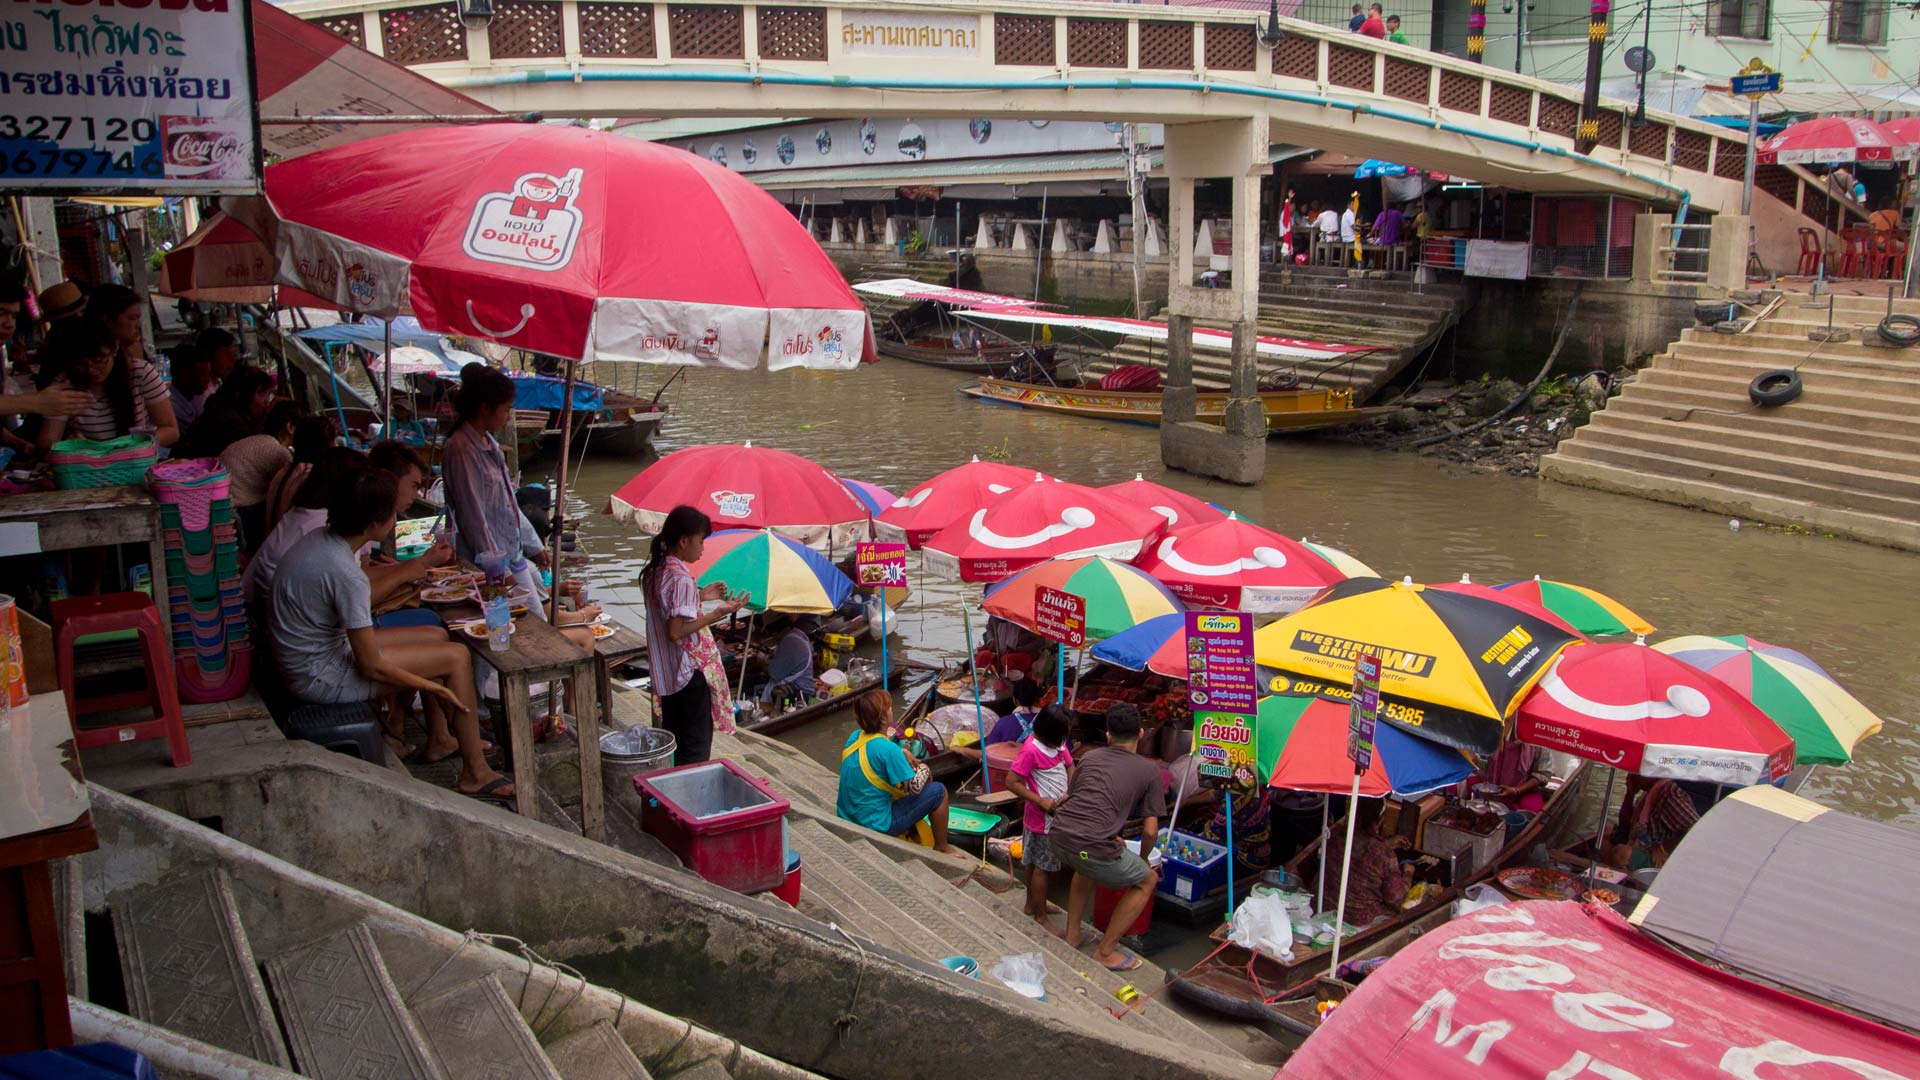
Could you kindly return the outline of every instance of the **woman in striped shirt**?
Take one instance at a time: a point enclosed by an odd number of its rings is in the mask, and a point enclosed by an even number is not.
[[[37,442],[43,452],[62,438],[74,437],[106,441],[137,431],[151,431],[159,447],[171,446],[180,436],[167,387],[151,364],[124,351],[114,333],[102,323],[81,328],[73,354],[66,359],[66,372],[52,384],[62,389],[76,389],[93,395],[93,405],[71,417],[47,417],[42,424]]]

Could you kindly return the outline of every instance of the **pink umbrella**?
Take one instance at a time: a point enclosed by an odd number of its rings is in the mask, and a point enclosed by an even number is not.
[[[920,548],[929,538],[1013,490],[1050,477],[1032,470],[974,458],[970,462],[938,474],[890,502],[875,519],[876,531],[882,539],[906,543],[912,548]]]
[[[611,497],[607,512],[647,533],[657,532],[669,512],[678,505],[691,505],[707,514],[719,528],[768,528],[823,551],[847,550],[865,535],[868,518],[866,507],[827,468],[789,452],[749,444],[693,446],[670,453],[631,479]]]
[[[939,576],[975,582],[997,582],[1037,563],[1056,558],[1103,556],[1123,562],[1133,560],[1166,523],[1159,514],[1082,485],[1054,482],[1029,483],[997,498],[923,543],[928,569]]]
[[[1187,604],[1260,613],[1290,613],[1305,605],[1326,588],[1347,577],[1301,543],[1232,516],[1223,520],[1170,530],[1137,563]]]
[[[1742,694],[1715,677],[1661,651],[1636,643],[1577,644],[1563,652],[1518,708],[1514,732],[1521,741],[1567,752],[1644,776],[1741,786],[1774,781],[1793,769],[1795,741]]]
[[[222,208],[269,244],[279,280],[350,308],[385,315],[412,313],[431,329],[494,340],[516,348],[584,361],[635,361],[748,369],[767,356],[769,367],[851,368],[870,354],[867,311],[826,256],[785,207],[744,176],[663,144],[573,126],[500,124],[434,127],[368,139],[276,164],[266,171],[265,196],[224,199]]]
[[[1216,507],[1198,498],[1154,482],[1146,481],[1142,475],[1137,474],[1132,480],[1107,485],[1099,489],[1105,493],[1153,510],[1167,519],[1169,529],[1224,520],[1227,515]]]
[[[1762,142],[1756,152],[1756,160],[1762,164],[1847,163],[1861,161],[1911,160],[1916,148],[1876,123],[1861,117],[1828,116],[1802,121],[1791,125]]]
[[[1543,606],[1522,595],[1471,581],[1468,575],[1463,574],[1458,582],[1430,584],[1427,588],[1479,597],[1500,604],[1541,620],[1576,637],[1584,640],[1585,635],[1565,620]]]
[[[866,507],[870,515],[877,514],[895,501],[896,496],[878,485],[842,476],[839,481]]]
[[[1880,126],[1900,143],[1912,147],[1920,147],[1920,116],[1905,116],[1883,122]]]

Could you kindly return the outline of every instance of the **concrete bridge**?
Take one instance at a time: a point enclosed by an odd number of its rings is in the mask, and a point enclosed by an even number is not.
[[[1226,432],[1173,422],[1162,427],[1167,463],[1249,483],[1260,476],[1265,428],[1257,400],[1251,339],[1258,302],[1258,198],[1271,143],[1290,143],[1391,160],[1526,191],[1625,195],[1677,209],[1738,210],[1746,139],[1689,118],[1654,113],[1637,129],[1617,101],[1599,115],[1599,144],[1590,155],[1575,152],[1578,92],[1554,83],[1292,19],[1277,44],[1262,40],[1261,19],[1245,12],[1103,3],[1014,1],[992,9],[973,3],[827,0],[798,7],[743,3],[650,3],[631,0],[493,0],[490,19],[464,18],[457,3],[405,4],[384,0],[295,0],[284,9],[498,109],[578,117],[924,117],[1077,119],[1165,123],[1165,170],[1169,180],[1170,317],[1177,323],[1196,317],[1231,321],[1245,330],[1235,351],[1234,397]],[[1233,289],[1193,288],[1193,182],[1229,178],[1233,191]],[[1169,356],[1168,419],[1191,418],[1190,361],[1174,349]]]

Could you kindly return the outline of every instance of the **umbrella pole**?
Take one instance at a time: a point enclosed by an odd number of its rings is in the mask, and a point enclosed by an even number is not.
[[[1598,859],[1606,829],[1607,816],[1615,777],[1617,770],[1608,768],[1607,783],[1599,811],[1599,823],[1594,838],[1587,874],[1587,885],[1589,889],[1593,888]]]
[[[1056,702],[1063,702],[1067,700],[1065,680],[1065,646],[1064,642],[1057,645],[1056,674]]]
[[[970,609],[963,594],[962,600],[963,620],[969,669],[972,677],[972,685],[976,716],[977,745],[981,754],[981,770],[983,793],[991,794],[991,778],[987,766],[985,747],[985,732],[976,657],[972,643]]]
[[[1326,851],[1329,829],[1330,797],[1323,794],[1322,825],[1319,838],[1320,848],[1317,860],[1317,875],[1315,909],[1321,911],[1324,907],[1324,895]]]
[[[750,613],[741,655],[739,683],[744,692],[746,670],[750,652],[751,636],[754,616]]]
[[[878,590],[881,611],[880,626],[882,650],[882,665],[881,670],[883,691],[890,693],[890,659],[889,655],[887,605],[884,582]]]
[[[1083,648],[1077,658],[1076,663],[1075,677],[1072,692],[1067,699],[1067,707],[1071,711],[1077,702],[1077,692],[1083,670],[1085,666],[1085,651]]]
[[[569,356],[566,366],[560,426],[561,430],[559,470],[553,493],[549,540],[554,587],[550,588],[549,602],[550,606],[549,622],[557,625],[559,608],[559,590],[562,537],[564,529],[566,492],[569,478],[571,434],[576,376],[576,360]]]
[[[1225,844],[1227,851],[1227,873],[1226,916],[1230,923],[1234,913],[1236,859],[1233,834],[1233,807],[1231,789],[1223,790],[1225,817]]]
[[[1350,863],[1355,831],[1361,774],[1356,770],[1347,811],[1345,846],[1342,877],[1338,894],[1335,931],[1328,972],[1329,976],[1337,978],[1344,925],[1344,911],[1351,869]]]
[[[383,383],[383,408],[382,431],[383,437],[390,437],[392,396],[391,382],[393,377],[391,356],[392,348],[391,324],[392,315],[383,320],[384,374]]]

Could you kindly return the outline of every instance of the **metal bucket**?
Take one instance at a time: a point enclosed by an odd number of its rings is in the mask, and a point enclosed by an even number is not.
[[[603,734],[600,739],[602,781],[605,798],[624,807],[638,822],[642,812],[642,799],[634,784],[635,777],[670,767],[676,748],[674,736],[666,729],[638,726]]]

